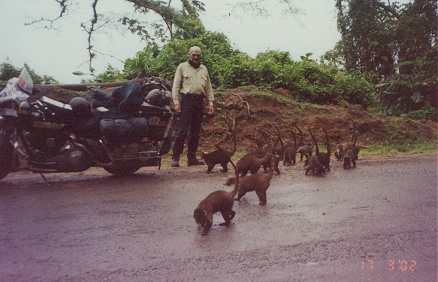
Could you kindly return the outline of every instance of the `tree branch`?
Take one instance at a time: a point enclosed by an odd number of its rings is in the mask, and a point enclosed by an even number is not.
[[[54,0],[59,4],[60,8],[60,12],[58,16],[56,18],[52,19],[46,18],[42,18],[38,20],[35,20],[31,22],[27,23],[24,24],[26,25],[30,25],[42,22],[48,22],[49,24],[44,28],[52,29],[53,27],[53,23],[59,19],[63,17],[63,16],[67,11],[67,7],[71,5],[68,4],[69,0]]]
[[[385,5],[384,3],[379,1],[380,0],[372,0],[373,3],[387,12],[393,15],[395,18],[400,19],[400,15],[397,11],[393,9],[389,6]],[[389,4],[389,1],[388,2]]]
[[[93,17],[90,21],[91,25],[88,29],[85,25],[85,23],[81,23],[81,27],[87,32],[88,36],[88,45],[87,49],[89,54],[89,71],[94,74],[94,69],[92,66],[92,62],[94,58],[97,54],[93,52],[93,47],[91,43],[92,39],[93,33],[97,28],[94,26],[97,24],[98,20],[98,15],[96,7],[99,0],[94,0],[92,4],[93,13]]]

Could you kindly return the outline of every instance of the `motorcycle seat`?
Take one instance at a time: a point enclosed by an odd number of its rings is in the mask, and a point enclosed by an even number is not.
[[[72,107],[68,104],[65,104],[45,96],[42,96],[39,101],[42,102],[45,107],[49,111],[49,115],[52,116],[52,115],[56,116],[56,120],[65,122],[69,120],[73,117],[73,111]]]
[[[61,110],[63,109],[67,111],[72,111],[72,107],[68,104],[65,104],[59,101],[57,101],[46,96],[42,96],[40,100],[44,103],[48,105],[49,108],[55,109],[57,108]]]

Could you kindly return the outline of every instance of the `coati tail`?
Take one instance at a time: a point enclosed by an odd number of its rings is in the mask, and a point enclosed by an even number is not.
[[[319,155],[319,150],[318,145],[314,136],[310,128],[310,126],[308,126],[308,129],[314,143],[316,148],[316,155]]]
[[[234,169],[236,177],[235,179],[234,188],[232,192],[231,190],[231,194],[233,197],[234,198],[237,194],[239,190],[239,173],[234,163],[218,145],[215,146],[227,157],[229,161],[232,165]]]

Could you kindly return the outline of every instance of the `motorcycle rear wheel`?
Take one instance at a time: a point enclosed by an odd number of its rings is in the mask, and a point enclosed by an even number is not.
[[[134,174],[137,171],[142,167],[141,164],[135,163],[131,163],[125,162],[127,163],[116,163],[109,166],[102,167],[106,170],[106,171],[114,175],[119,176],[125,176]]]

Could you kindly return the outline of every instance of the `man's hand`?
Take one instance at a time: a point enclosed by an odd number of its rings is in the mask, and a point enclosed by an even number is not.
[[[207,114],[212,115],[214,112],[214,107],[212,106],[206,106]]]
[[[180,104],[176,104],[175,106],[174,104],[174,110],[176,114],[179,114],[181,112],[181,108]]]

